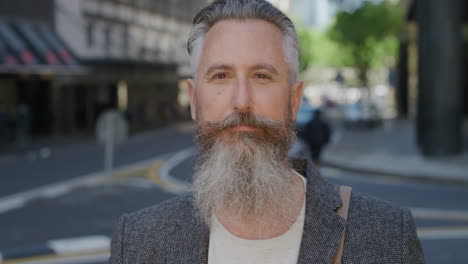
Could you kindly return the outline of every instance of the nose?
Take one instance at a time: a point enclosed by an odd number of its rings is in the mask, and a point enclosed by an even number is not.
[[[252,103],[251,99],[249,83],[246,79],[238,79],[238,80],[235,87],[234,86],[233,101],[233,106],[235,111],[242,112],[248,112],[252,111]]]

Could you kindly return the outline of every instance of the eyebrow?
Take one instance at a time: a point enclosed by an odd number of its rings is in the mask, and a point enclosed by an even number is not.
[[[272,73],[272,74],[279,75],[279,73],[274,66],[270,64],[265,63],[263,64],[257,64],[253,66],[252,66],[250,70],[261,70],[263,69],[268,71]],[[206,72],[205,75],[206,76],[210,75],[213,72],[217,70],[232,70],[233,68],[232,66],[225,64],[215,64],[211,66],[210,66]]]
[[[225,64],[215,64],[211,66],[210,66],[206,72],[205,75],[206,76],[210,75],[213,72],[217,70],[232,70],[233,68],[232,66]]]
[[[273,65],[269,64],[256,64],[250,69],[253,70],[261,70],[263,69],[268,71],[272,73],[272,74],[279,75],[279,73]]]

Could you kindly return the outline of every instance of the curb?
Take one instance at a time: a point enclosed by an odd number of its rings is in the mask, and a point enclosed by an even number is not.
[[[437,176],[429,176],[425,174],[415,173],[404,173],[388,170],[382,169],[370,168],[366,166],[362,166],[351,164],[348,162],[341,162],[336,159],[331,158],[324,155],[322,163],[326,166],[338,169],[356,173],[367,174],[371,174],[375,176],[386,178],[394,178],[407,180],[411,181],[426,182],[432,183],[443,184],[459,185],[468,186],[468,179],[443,176],[445,177]]]
[[[28,260],[32,260],[32,258],[45,258],[46,256],[49,258],[75,256],[85,254],[92,254],[108,252],[110,251],[110,244],[111,238],[103,235],[93,235],[95,236],[78,237],[74,238],[50,240],[44,243],[22,247],[6,249],[0,250],[0,263],[8,264],[11,261]]]

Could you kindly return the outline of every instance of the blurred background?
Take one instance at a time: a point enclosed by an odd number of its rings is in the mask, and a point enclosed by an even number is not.
[[[196,153],[193,140],[186,79],[191,76],[186,42],[194,16],[209,0],[38,0],[0,1],[0,263],[105,263],[109,253],[110,237],[119,216],[154,204],[188,190]],[[315,118],[317,109],[323,113],[322,118],[331,127],[331,137],[321,156],[321,172],[331,182],[349,185],[354,189],[410,208],[415,218],[427,263],[468,263],[468,85],[467,73],[468,51],[468,5],[462,0],[269,0],[294,20],[301,41],[300,78],[305,81],[304,97],[296,122],[299,138],[290,155],[311,157],[303,128]]]

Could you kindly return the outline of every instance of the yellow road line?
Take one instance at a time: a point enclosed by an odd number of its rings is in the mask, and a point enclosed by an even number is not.
[[[110,251],[106,250],[104,251],[87,252],[85,255],[78,253],[63,255],[57,255],[51,254],[36,256],[21,258],[14,259],[10,260],[4,260],[0,263],[7,264],[18,264],[22,263],[25,264],[30,262],[49,261],[54,261],[65,260],[80,257],[89,257],[105,255],[110,255]]]
[[[158,177],[157,176],[153,176],[151,175],[156,175],[160,167],[162,166],[163,162],[162,160],[157,160],[151,164],[143,166],[129,170],[123,171],[117,171],[112,174],[112,178],[118,180],[119,180],[131,177],[140,177],[147,178],[151,180],[153,180]]]
[[[161,167],[166,163],[162,160],[156,160],[156,161],[148,165],[143,166],[126,171],[117,172],[113,173],[112,178],[116,180],[121,180],[132,177],[139,177],[144,178],[149,180],[155,184],[163,188],[168,188],[169,183],[161,179],[160,175],[160,171]]]
[[[159,161],[157,162],[147,169],[147,171],[145,175],[146,177],[147,178],[152,181],[156,184],[163,187],[167,184],[160,179],[159,175],[159,171],[163,164],[163,162],[161,161]]]

